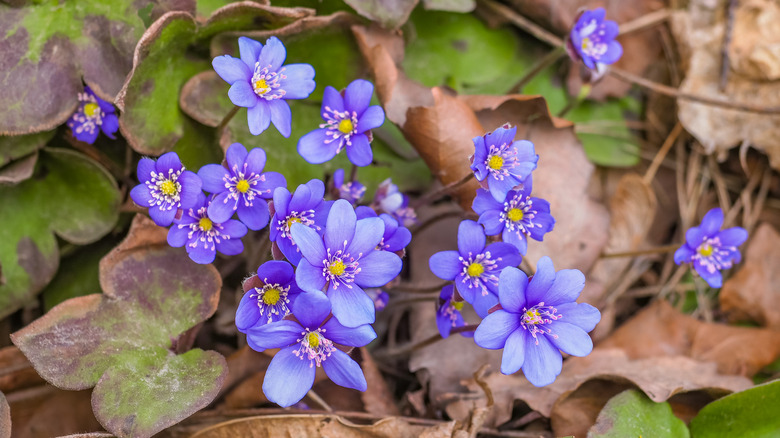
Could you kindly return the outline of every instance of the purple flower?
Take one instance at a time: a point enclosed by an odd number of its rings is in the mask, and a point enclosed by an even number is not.
[[[219,76],[231,85],[228,95],[234,105],[248,108],[248,123],[250,132],[254,135],[258,135],[265,131],[272,122],[284,137],[289,137],[291,133],[291,111],[287,99],[306,99],[316,87],[314,79],[315,73],[313,67],[308,64],[293,64],[282,66],[286,58],[286,49],[278,38],[270,36],[264,47],[260,42],[241,36],[238,40],[239,45],[240,59],[225,55],[214,58],[212,65]]]
[[[240,239],[247,234],[247,226],[236,220],[216,221],[207,214],[209,203],[213,202],[213,197],[208,201],[204,194],[200,193],[194,206],[185,211],[181,218],[170,228],[167,238],[169,245],[173,247],[181,247],[186,245],[186,251],[192,260],[200,264],[207,264],[213,262],[217,251],[226,255],[236,255],[241,253],[244,247]]]
[[[487,190],[479,189],[473,203],[472,209],[480,216],[478,222],[485,227],[486,235],[496,235],[501,233],[503,242],[513,244],[524,256],[527,251],[527,236],[542,242],[545,233],[552,231],[556,220],[551,216],[549,202],[543,199],[530,196],[532,188],[532,179],[529,175],[519,191],[512,190],[508,192],[506,200],[502,203],[495,200]]]
[[[733,227],[720,231],[724,217],[722,210],[716,207],[706,213],[700,226],[690,228],[686,233],[686,242],[675,252],[674,259],[677,264],[686,263],[692,263],[695,270],[711,287],[718,288],[722,286],[722,276],[720,271],[732,267],[733,263],[740,263],[741,255],[737,247],[746,241],[748,234],[746,230],[740,227]]]
[[[454,280],[458,291],[465,301],[473,305],[479,316],[484,317],[489,309],[498,302],[498,288],[499,274],[505,267],[518,265],[522,259],[516,247],[508,243],[498,242],[485,246],[486,238],[483,227],[473,221],[465,220],[460,223],[458,231],[458,251],[444,251],[434,254],[429,261],[429,267],[436,276],[445,280]]]
[[[360,367],[348,354],[336,348],[335,344],[353,347],[360,347],[366,345],[377,337],[370,325],[348,328],[339,323],[336,318],[329,318],[331,311],[331,302],[320,292],[308,292],[300,295],[294,303],[293,314],[298,321],[285,320],[250,328],[247,332],[247,340],[250,347],[258,351],[276,348],[282,348],[274,356],[266,372],[263,385],[263,392],[269,400],[283,407],[290,406],[301,400],[312,387],[317,367],[321,366],[329,378],[338,385],[363,391],[367,389],[367,383]]]
[[[364,290],[370,299],[371,298],[375,305],[375,309],[377,312],[383,310],[386,306],[389,300],[389,296],[387,292],[379,288],[368,288]]]
[[[355,166],[366,166],[372,163],[373,155],[370,145],[370,137],[367,132],[382,125],[384,121],[384,110],[379,106],[369,106],[374,87],[372,83],[358,79],[349,84],[342,95],[335,88],[328,86],[324,92],[321,115],[325,123],[320,125],[320,129],[315,130],[303,136],[298,142],[297,149],[300,155],[308,162],[314,164],[320,164],[328,161],[335,157],[345,147],[347,156]]]
[[[456,297],[453,285],[448,285],[442,288],[438,302],[436,318],[437,327],[442,338],[447,338],[450,334],[451,329],[464,326],[465,322],[462,316],[461,311],[465,301],[456,301]],[[461,335],[468,337],[473,337],[473,332],[462,332]]]
[[[198,171],[198,175],[203,181],[203,190],[215,194],[216,197],[209,207],[209,217],[216,222],[223,222],[227,220],[237,211],[239,219],[251,230],[259,230],[266,226],[269,220],[269,211],[266,199],[270,199],[273,195],[273,191],[278,187],[286,187],[286,180],[282,174],[275,172],[262,172],[266,163],[266,154],[262,148],[254,148],[248,154],[245,147],[239,143],[234,143],[228,149],[226,154],[227,168],[217,164],[209,164],[203,167]]]
[[[533,143],[526,140],[514,141],[517,128],[506,125],[481,137],[474,137],[475,153],[470,168],[473,170],[478,181],[486,181],[488,189],[495,200],[501,202],[505,201],[507,193],[526,179],[537,166],[538,157],[535,153]]]
[[[622,46],[615,40],[619,32],[618,25],[615,21],[605,20],[605,11],[603,7],[592,10],[586,10],[580,15],[569,36],[568,47],[574,51],[575,57],[581,59],[590,70],[601,70],[601,65],[614,64],[623,54]]]
[[[302,291],[295,282],[294,275],[294,270],[290,263],[283,261],[266,261],[257,270],[257,274],[244,281],[243,286],[245,293],[237,308],[235,322],[239,331],[245,333],[253,327],[279,321],[291,312],[291,305]]]
[[[88,86],[85,86],[84,92],[78,94],[79,105],[76,111],[67,122],[67,126],[71,129],[73,135],[77,140],[91,144],[95,142],[98,136],[100,130],[111,139],[115,139],[114,133],[119,129],[118,118],[115,113],[115,109],[112,104],[97,97]]]
[[[347,200],[354,205],[360,201],[366,192],[366,188],[363,184],[356,180],[344,183],[344,175],[345,173],[343,169],[337,169],[334,173],[332,182],[335,193],[338,198]]]
[[[382,239],[377,246],[377,249],[398,253],[404,251],[406,246],[411,242],[412,235],[408,228],[399,225],[398,221],[389,215],[384,213],[377,216],[376,212],[369,207],[363,206],[358,206],[355,210],[358,219],[370,217],[379,217],[384,223],[384,231]]]
[[[405,227],[411,226],[417,222],[416,212],[410,207],[408,207],[409,200],[408,196],[400,192],[398,186],[393,183],[390,177],[379,184],[372,204],[377,209],[389,214],[399,221]]]
[[[375,316],[374,302],[364,293],[363,287],[382,287],[399,274],[402,267],[401,259],[394,253],[376,249],[384,234],[384,222],[379,218],[368,218],[357,220],[356,214],[352,206],[346,200],[336,200],[328,214],[324,235],[320,236],[314,229],[298,224],[293,224],[291,228],[292,235],[303,256],[298,265],[296,272],[296,282],[306,291],[314,291],[325,290],[332,303],[334,315],[342,325],[353,327],[374,322]]]
[[[201,194],[202,181],[195,173],[185,170],[176,152],[170,152],[161,156],[157,161],[144,157],[140,159],[137,168],[137,176],[140,183],[131,190],[130,196],[137,205],[149,208],[149,215],[157,225],[165,227],[171,224],[180,209],[185,209],[195,206]]]
[[[525,273],[511,266],[501,272],[499,286],[499,297],[501,308],[487,316],[476,329],[474,339],[479,346],[488,349],[503,349],[501,373],[512,374],[521,369],[529,382],[536,386],[544,386],[552,383],[561,372],[562,358],[559,350],[574,356],[585,356],[591,352],[593,345],[587,333],[592,330],[600,320],[600,311],[588,304],[579,304],[575,301],[584,287],[585,277],[580,271],[572,269],[562,270],[556,273],[550,258],[545,256],[538,261],[536,274],[529,280]]]
[[[284,255],[292,264],[297,266],[301,256],[300,251],[293,240],[289,229],[294,222],[315,229],[320,235],[325,224],[325,220],[333,201],[324,201],[324,182],[314,179],[305,184],[299,185],[293,195],[284,187],[277,188],[274,192],[274,216],[269,229],[269,237],[279,248]]]

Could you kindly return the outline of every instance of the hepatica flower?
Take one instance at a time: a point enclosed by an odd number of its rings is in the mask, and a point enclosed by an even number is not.
[[[194,173],[186,170],[175,152],[170,152],[161,156],[157,161],[144,157],[139,161],[137,169],[137,176],[140,183],[131,190],[130,196],[136,204],[142,207],[148,207],[150,216],[157,225],[165,227],[170,225],[176,216],[179,209],[187,209],[196,205],[198,201],[202,185],[201,179]]]
[[[373,158],[368,131],[381,126],[384,121],[384,112],[380,106],[369,106],[374,87],[370,82],[359,79],[350,83],[341,95],[334,87],[327,86],[324,92],[321,115],[325,123],[321,124],[320,128],[305,135],[299,140],[297,148],[300,155],[309,163],[316,164],[327,162],[337,155],[342,149],[346,149],[347,158],[356,166],[366,166],[372,163]]]
[[[487,190],[479,189],[473,203],[473,210],[480,215],[478,222],[485,227],[486,235],[493,235],[501,234],[503,242],[513,244],[524,256],[527,251],[527,236],[542,242],[545,233],[552,231],[555,221],[550,212],[550,205],[546,200],[530,196],[532,188],[532,178],[528,177],[520,190],[510,190],[504,202],[497,202]]]
[[[325,189],[322,181],[315,179],[299,186],[292,195],[285,187],[278,187],[274,192],[274,206],[275,212],[269,230],[269,236],[271,241],[275,242],[283,254],[293,265],[297,265],[302,256],[290,233],[290,227],[296,223],[312,228],[321,234],[329,210],[333,201],[324,201],[323,197]]]
[[[247,234],[247,227],[239,221],[230,219],[223,221],[216,221],[208,215],[209,200],[204,194],[200,193],[194,206],[186,210],[182,216],[169,230],[167,240],[172,247],[184,247],[192,260],[200,264],[207,264],[213,262],[217,251],[226,255],[236,255],[241,253],[244,247],[240,239]],[[210,201],[214,202],[212,196]]]
[[[338,198],[347,200],[354,205],[358,203],[363,197],[366,191],[366,187],[357,180],[345,182],[344,180],[345,173],[343,169],[338,169],[334,172],[333,177],[332,184]]]
[[[371,298],[375,305],[375,309],[377,312],[383,310],[386,306],[389,300],[389,296],[387,292],[379,288],[368,288],[364,290],[370,299]]]
[[[525,180],[537,166],[538,156],[535,152],[533,143],[526,140],[514,141],[517,128],[506,125],[481,137],[474,137],[475,152],[471,166],[477,180],[485,184],[496,201],[503,202],[508,192]]]
[[[593,344],[587,333],[592,330],[600,320],[600,311],[588,304],[574,302],[584,287],[585,277],[580,271],[571,269],[556,272],[549,257],[544,256],[538,261],[536,274],[529,280],[525,273],[510,266],[501,272],[499,284],[499,301],[502,308],[485,317],[474,333],[474,340],[480,346],[487,349],[503,349],[501,372],[505,374],[513,374],[522,368],[524,375],[534,386],[544,386],[552,383],[561,372],[562,364],[561,351],[574,356],[585,356],[591,352]]]
[[[465,220],[460,223],[458,231],[458,251],[444,251],[434,254],[429,261],[429,267],[436,276],[445,280],[454,280],[458,291],[465,301],[473,305],[478,314],[483,317],[487,314],[487,310],[497,303],[498,285],[500,272],[507,266],[517,266],[521,261],[521,257],[517,249],[509,243],[498,242],[485,246],[486,238],[483,227],[473,221]]]
[[[587,10],[580,15],[569,35],[569,40],[567,44],[569,51],[574,51],[575,58],[579,58],[590,70],[602,70],[603,65],[614,64],[623,54],[622,46],[615,39],[619,32],[618,25],[615,21],[605,20],[605,11],[602,7],[592,10]]]
[[[375,194],[374,200],[372,205],[377,209],[389,214],[399,221],[402,225],[407,227],[412,225],[417,222],[416,212],[409,205],[409,197],[400,191],[397,185],[393,184],[391,178],[388,178],[380,183]]]
[[[249,278],[244,283],[245,293],[237,308],[235,322],[239,331],[244,333],[252,327],[259,326],[274,322],[279,321],[291,312],[292,303],[302,291],[295,282],[294,268],[287,261],[267,261],[257,269],[257,275]]]
[[[285,320],[251,328],[247,332],[247,339],[249,346],[258,351],[275,348],[282,348],[274,356],[265,374],[263,386],[263,392],[269,400],[283,407],[288,407],[301,400],[312,387],[317,367],[322,367],[328,377],[338,385],[363,391],[368,387],[360,366],[345,353],[337,348],[336,344],[352,347],[362,347],[376,338],[376,334],[369,324],[353,328],[348,328],[339,323],[336,318],[329,318],[331,311],[331,304],[321,292],[308,292],[300,295],[294,304],[293,314],[298,321]]]
[[[254,148],[248,154],[245,147],[239,143],[234,143],[228,149],[226,154],[227,168],[217,164],[209,164],[201,168],[198,173],[203,182],[203,190],[215,194],[216,198],[209,206],[209,217],[213,220],[219,222],[227,221],[236,211],[240,220],[251,230],[260,230],[268,224],[270,214],[266,200],[272,198],[274,190],[278,187],[286,187],[286,181],[283,175],[277,172],[263,172],[266,161],[266,154],[262,148]]]
[[[313,229],[299,224],[293,224],[291,228],[292,236],[303,256],[296,271],[296,282],[306,291],[325,291],[332,304],[333,315],[342,324],[348,327],[353,327],[374,322],[375,316],[374,303],[362,288],[383,286],[399,274],[402,267],[401,259],[394,253],[376,249],[383,236],[384,224],[382,220],[374,217],[357,220],[356,214],[352,206],[345,200],[336,200],[328,215],[323,237]]]
[[[738,263],[741,259],[741,254],[737,247],[746,241],[748,234],[746,230],[740,227],[733,227],[720,231],[724,217],[722,210],[718,208],[714,208],[706,213],[700,226],[690,228],[686,233],[686,242],[675,252],[674,259],[677,264],[686,263],[692,263],[695,270],[711,287],[718,288],[722,286],[722,277],[721,270],[730,268],[734,263]]]
[[[228,96],[235,105],[248,108],[248,123],[250,132],[254,135],[258,135],[265,131],[272,122],[284,137],[289,137],[291,133],[291,111],[287,99],[306,99],[315,88],[314,76],[315,72],[310,64],[291,64],[283,66],[286,56],[286,49],[278,38],[270,37],[264,46],[259,42],[246,37],[240,37],[238,41],[239,45],[240,59],[225,55],[214,58],[212,65],[219,76],[231,85]]]
[[[447,285],[441,290],[438,302],[436,318],[437,327],[442,338],[447,338],[450,334],[452,328],[460,327],[465,325],[461,312],[465,302],[455,300],[454,285]],[[473,337],[473,332],[462,332],[462,336]]]
[[[67,122],[67,126],[71,129],[73,136],[78,140],[91,144],[95,142],[100,131],[110,138],[115,139],[114,133],[118,131],[118,118],[115,113],[115,109],[112,104],[97,97],[88,86],[85,86],[84,93],[78,93],[79,105],[76,111]]]
[[[379,217],[384,223],[384,231],[382,239],[377,246],[377,249],[393,252],[403,252],[405,248],[411,241],[412,235],[408,228],[401,226],[395,218],[385,213],[377,215],[375,211],[369,207],[364,206],[360,206],[355,209],[358,220],[369,217]]]

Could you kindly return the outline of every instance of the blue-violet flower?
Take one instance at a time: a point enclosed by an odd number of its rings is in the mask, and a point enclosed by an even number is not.
[[[168,232],[167,241],[171,247],[181,247],[186,245],[186,251],[192,260],[200,264],[207,264],[213,262],[217,251],[226,255],[236,255],[241,253],[244,248],[241,239],[247,232],[246,226],[239,221],[230,219],[220,222],[213,219],[207,213],[209,202],[214,202],[212,196],[207,199],[204,194],[200,193],[194,206],[186,210],[180,219],[176,220]]]
[[[390,177],[380,183],[376,191],[372,205],[378,210],[389,214],[399,221],[403,226],[408,227],[415,224],[417,221],[416,213],[413,208],[409,207],[409,197],[400,191],[397,185],[394,185]]]
[[[240,59],[225,55],[214,58],[212,64],[217,74],[231,86],[227,94],[234,105],[248,108],[248,123],[250,132],[254,135],[259,135],[268,128],[271,122],[285,138],[291,135],[291,113],[289,105],[286,100],[307,98],[315,88],[314,76],[315,72],[310,64],[291,64],[283,66],[286,56],[286,49],[278,38],[270,37],[264,46],[260,42],[241,36],[238,40],[239,45]]]
[[[84,92],[78,94],[79,105],[76,111],[67,122],[67,126],[71,129],[73,135],[77,140],[91,144],[95,142],[100,131],[110,138],[115,139],[114,135],[117,131],[119,127],[118,120],[114,106],[109,102],[103,100],[96,96],[89,86],[85,86]]]
[[[383,290],[379,288],[368,288],[364,290],[370,299],[371,298],[375,305],[375,309],[377,312],[383,310],[386,306],[389,300],[389,294]]]
[[[383,236],[377,247],[377,249],[398,253],[402,255],[406,247],[411,241],[412,235],[408,228],[399,225],[398,221],[390,215],[383,213],[377,216],[376,212],[369,207],[363,206],[358,206],[355,210],[358,219],[370,217],[379,217],[383,221],[385,226]]]
[[[270,214],[266,200],[272,198],[274,190],[278,187],[286,187],[286,181],[283,175],[277,172],[263,172],[266,161],[266,155],[264,150],[260,148],[254,148],[248,154],[245,147],[239,143],[233,143],[226,152],[226,160],[228,168],[218,164],[209,164],[204,166],[198,171],[198,175],[203,181],[203,190],[215,194],[216,198],[209,206],[209,217],[216,222],[223,222],[228,219],[237,211],[239,219],[251,230],[260,230],[268,224]]]
[[[170,225],[173,221],[180,209],[185,209],[195,206],[201,193],[202,181],[196,174],[185,169],[178,156],[175,152],[169,152],[159,157],[157,161],[145,157],[141,158],[137,167],[137,176],[140,183],[131,190],[130,195],[134,202],[141,207],[148,207],[150,216],[157,225],[165,227]]]
[[[323,237],[313,229],[300,224],[292,224],[291,233],[303,256],[298,265],[296,272],[296,282],[306,291],[315,291],[324,290],[332,303],[334,316],[342,324],[348,327],[354,327],[375,322],[375,307],[373,301],[365,294],[363,287],[382,287],[399,274],[402,267],[402,261],[395,253],[376,249],[384,234],[384,222],[379,218],[368,218],[357,220],[356,214],[350,203],[345,200],[336,200],[328,215]]]
[[[690,228],[686,233],[686,242],[675,252],[674,259],[677,264],[686,263],[692,263],[695,270],[711,287],[718,288],[722,286],[722,277],[721,270],[730,268],[734,263],[739,263],[741,259],[741,254],[737,247],[746,241],[748,234],[746,230],[740,227],[733,227],[720,231],[724,218],[721,208],[714,208],[706,213],[700,226]]]
[[[328,86],[324,92],[321,115],[325,123],[320,125],[320,129],[315,130],[303,136],[298,142],[297,149],[300,155],[308,162],[314,164],[320,164],[328,161],[335,157],[342,149],[346,149],[347,158],[356,166],[366,166],[372,163],[373,157],[368,131],[382,125],[385,116],[383,109],[379,106],[369,106],[374,87],[370,81],[358,79],[349,84],[342,95],[335,88]]]
[[[300,294],[294,303],[293,314],[298,321],[285,320],[250,328],[247,332],[247,341],[251,348],[260,351],[276,348],[282,348],[274,356],[265,374],[263,386],[263,392],[269,400],[283,407],[288,407],[301,400],[312,387],[317,367],[321,366],[329,378],[338,385],[363,391],[368,387],[360,366],[344,352],[337,348],[335,344],[353,347],[363,347],[377,337],[370,325],[348,328],[339,323],[336,318],[330,318],[331,304],[323,292],[309,292]]]
[[[543,199],[530,196],[532,188],[532,177],[529,176],[518,191],[510,190],[504,202],[497,202],[487,190],[479,189],[472,205],[473,210],[480,215],[478,222],[484,226],[487,235],[496,235],[500,233],[504,242],[513,244],[524,256],[527,251],[527,236],[542,242],[545,233],[552,231],[555,221],[550,212],[549,202]]]
[[[300,259],[301,254],[290,233],[290,228],[293,223],[298,223],[314,229],[321,235],[329,209],[333,202],[323,200],[325,188],[322,181],[314,179],[305,184],[299,185],[292,195],[285,187],[279,187],[274,191],[273,200],[274,214],[269,231],[269,238],[276,244],[283,254],[292,264],[297,266]]]
[[[465,325],[464,319],[461,313],[465,302],[463,301],[457,301],[453,285],[447,285],[442,288],[438,302],[436,318],[437,327],[442,338],[447,338],[450,334],[452,328],[461,327]],[[460,333],[466,337],[473,337],[473,331],[469,331]]]
[[[337,169],[333,175],[332,183],[335,194],[339,199],[344,199],[355,205],[362,199],[366,191],[366,187],[363,184],[356,180],[351,181],[344,183],[345,170],[341,169]]]
[[[473,305],[478,315],[482,317],[486,316],[489,309],[498,302],[498,284],[500,272],[507,266],[516,266],[520,263],[522,258],[517,249],[512,244],[501,242],[496,242],[486,246],[486,236],[482,226],[471,220],[465,220],[460,223],[458,231],[458,251],[444,251],[434,254],[429,261],[429,267],[436,276],[445,280],[454,280],[458,291],[465,301]]]
[[[295,282],[294,268],[287,261],[271,261],[264,262],[257,270],[257,275],[249,278],[242,283],[245,293],[237,308],[235,322],[238,330],[243,333],[253,327],[279,321],[291,312],[292,304],[302,291]]]
[[[571,269],[555,272],[551,259],[545,256],[538,261],[536,273],[530,281],[524,272],[512,267],[502,270],[499,282],[499,299],[501,307],[483,319],[475,332],[474,339],[478,346],[488,349],[503,349],[501,373],[512,374],[522,368],[525,377],[535,386],[544,386],[553,382],[562,370],[562,351],[573,356],[586,356],[591,352],[593,344],[587,333],[592,330],[600,320],[600,312],[593,306],[575,301],[584,287],[585,277],[580,271]]]
[[[580,15],[569,35],[567,46],[574,50],[574,54],[591,70],[602,71],[604,65],[615,63],[622,56],[623,50],[621,44],[614,40],[618,36],[619,30],[618,25],[615,21],[605,20],[606,13],[604,8],[599,8],[592,10],[586,10]]]
[[[475,152],[470,168],[474,171],[476,179],[486,185],[495,200],[501,202],[505,201],[507,193],[526,179],[537,166],[538,156],[535,152],[533,143],[526,140],[514,141],[517,128],[505,126],[483,136],[473,138]]]

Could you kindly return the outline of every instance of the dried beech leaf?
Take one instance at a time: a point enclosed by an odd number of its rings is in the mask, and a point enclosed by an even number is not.
[[[365,411],[371,414],[379,416],[399,416],[400,412],[394,401],[393,395],[378,368],[368,349],[364,347],[360,347],[360,352],[362,360],[361,364],[367,383],[367,390],[360,393],[360,398],[363,403]]]
[[[65,391],[47,384],[8,395],[14,399],[10,404],[14,438],[27,438],[52,437],[73,434],[87,430],[103,430],[92,411],[90,391]]]
[[[11,423],[10,408],[5,396],[1,391],[0,393],[0,438],[10,438],[11,434]]]
[[[720,304],[723,310],[728,313],[731,320],[744,320],[749,319],[771,328],[780,329],[780,277],[780,235],[770,224],[761,224],[751,238],[742,267],[737,273],[726,281],[719,295]]]

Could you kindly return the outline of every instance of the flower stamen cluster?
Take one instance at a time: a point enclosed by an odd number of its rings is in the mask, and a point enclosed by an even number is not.
[[[297,340],[299,346],[297,350],[293,351],[293,354],[302,360],[310,360],[310,368],[315,366],[320,367],[323,361],[325,361],[336,349],[331,340],[327,339],[324,335],[325,329],[321,328],[312,331],[307,327],[304,332],[301,332],[302,337]]]
[[[216,245],[222,243],[223,240],[229,240],[230,236],[222,233],[224,226],[220,223],[215,223],[207,217],[207,205],[196,209],[191,208],[187,210],[187,215],[195,221],[188,223],[180,223],[175,226],[179,229],[190,228],[187,234],[188,246],[192,249],[202,245],[206,249],[212,252],[216,250]]]
[[[223,177],[224,185],[228,192],[227,197],[222,201],[226,204],[231,200],[238,202],[239,198],[243,198],[245,207],[251,207],[255,198],[263,195],[271,193],[271,189],[262,190],[255,187],[260,183],[266,181],[265,175],[250,172],[247,176],[247,168],[248,164],[245,162],[241,171],[237,165],[233,165],[232,174],[227,174]]]
[[[323,128],[326,130],[324,144],[329,144],[337,140],[338,144],[335,154],[340,153],[344,146],[352,146],[351,137],[357,133],[358,115],[356,111],[338,111],[333,109],[326,105],[323,110],[322,116],[326,123],[320,124],[318,128]]]
[[[544,302],[541,302],[530,308],[523,308],[521,320],[521,325],[535,339],[535,345],[539,345],[539,341],[536,335],[547,335],[555,339],[559,336],[553,333],[549,325],[550,323],[563,317],[563,315],[557,313],[557,309],[552,306],[546,306]]]
[[[361,272],[359,261],[363,254],[359,253],[355,259],[346,252],[347,242],[344,242],[344,248],[331,253],[331,248],[327,248],[327,258],[322,261],[322,274],[331,284],[334,289],[338,288],[339,283],[351,289],[354,282],[355,276]]]
[[[146,181],[146,185],[149,190],[151,198],[147,207],[157,206],[161,209],[169,210],[179,205],[180,201],[180,193],[182,188],[181,184],[178,180],[183,171],[186,169],[182,166],[179,170],[169,169],[167,173],[151,171],[151,180]]]
[[[715,236],[707,239],[700,245],[692,256],[692,260],[696,261],[710,273],[712,274],[721,270],[731,268],[733,264],[733,260],[728,258],[737,250],[737,246],[727,246],[722,244],[719,237]]]
[[[519,164],[518,161],[516,148],[509,144],[505,143],[499,146],[495,145],[491,145],[489,149],[485,164],[492,177],[501,180],[510,175],[510,171]]]
[[[488,290],[486,284],[498,285],[498,277],[492,272],[498,268],[497,263],[501,261],[501,257],[492,260],[490,251],[485,251],[474,256],[470,251],[466,257],[462,256],[459,259],[463,266],[462,271],[464,275],[462,281],[467,284],[469,288],[478,288],[482,295],[488,295]]]
[[[285,90],[281,88],[281,80],[287,79],[287,76],[283,74],[285,67],[283,67],[278,71],[272,71],[273,66],[261,67],[259,62],[257,62],[251,80],[253,90],[257,96],[269,101],[283,98],[286,94]]]
[[[267,322],[271,323],[274,319],[278,320],[291,313],[289,308],[290,300],[288,296],[290,290],[290,286],[283,286],[277,283],[268,283],[268,278],[265,278],[263,288],[254,288],[250,294],[250,299],[255,297],[261,318],[267,311]]]

